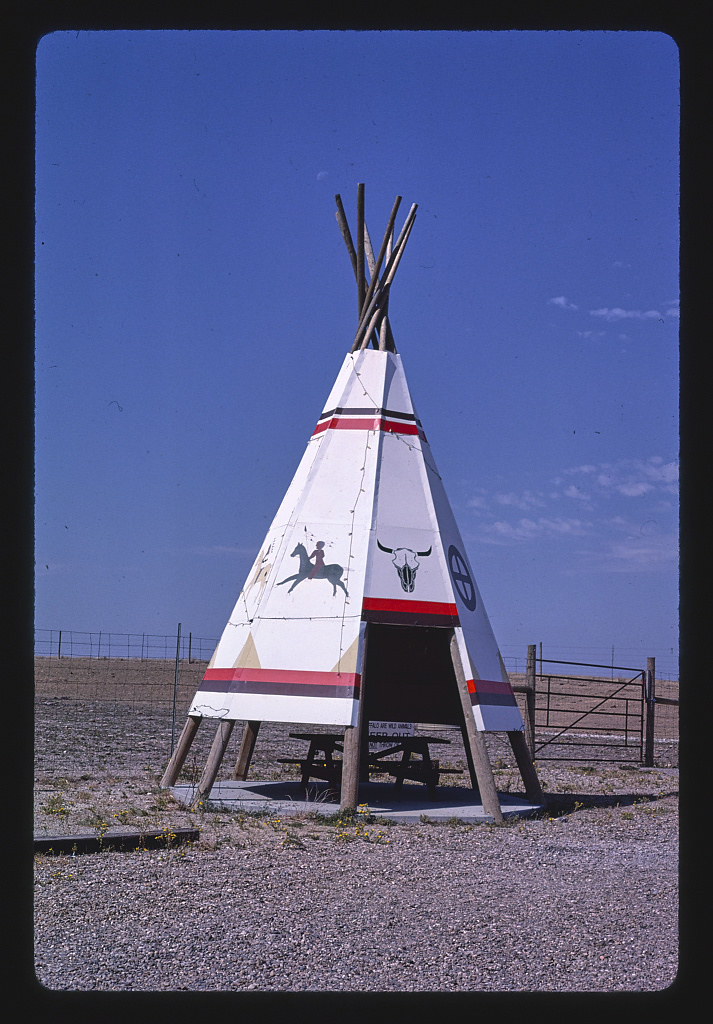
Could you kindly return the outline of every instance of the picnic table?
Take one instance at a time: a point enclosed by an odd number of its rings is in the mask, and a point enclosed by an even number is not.
[[[442,768],[438,759],[431,758],[430,745],[435,744],[449,744],[451,740],[429,736],[411,736],[388,738],[376,735],[369,735],[370,746],[367,765],[362,767],[370,774],[388,774],[394,777],[394,788],[397,793],[401,792],[405,778],[425,784],[431,796],[435,795],[440,775],[446,773],[461,773],[460,769]],[[305,758],[280,758],[280,762],[300,765],[302,785],[307,785],[311,778],[321,779],[338,786],[341,779],[342,759],[335,754],[343,754],[343,733],[293,733],[290,737],[307,741],[309,746]],[[379,749],[371,749],[372,744],[379,744]]]

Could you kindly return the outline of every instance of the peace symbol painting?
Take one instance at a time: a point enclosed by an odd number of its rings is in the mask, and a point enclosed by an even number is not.
[[[474,611],[477,601],[474,582],[465,558],[452,543],[448,550],[448,565],[455,590],[465,606],[470,611]]]

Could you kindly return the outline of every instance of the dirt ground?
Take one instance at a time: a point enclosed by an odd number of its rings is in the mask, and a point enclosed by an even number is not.
[[[35,720],[35,834],[76,834],[99,827],[117,829],[142,826],[150,819],[152,828],[170,821],[174,826],[190,823],[159,783],[184,723],[190,703],[205,670],[205,662],[180,665],[177,681],[174,663],[131,659],[37,659],[36,664]],[[611,748],[588,750],[571,745],[567,761],[543,759],[535,764],[552,807],[563,811],[575,804],[606,807],[619,800],[676,799],[678,754],[677,721],[656,743],[656,770],[641,770],[637,749],[621,750],[619,761],[613,761]],[[279,758],[303,756],[305,743],[289,736],[295,725],[263,722],[258,738],[249,777],[270,780],[298,778],[297,767],[281,763]],[[438,753],[442,767],[460,769],[462,774],[442,775],[442,784],[468,787],[470,783],[460,730],[430,725],[427,731],[451,742]],[[486,735],[498,790],[520,792],[523,785],[505,736]],[[202,722],[178,781],[198,783],[215,733],[214,722]],[[238,722],[217,779],[229,779],[236,760],[243,726]],[[581,759],[594,753],[600,763]],[[667,724],[663,718],[658,723],[663,732]]]
[[[139,767],[161,774],[186,719],[188,709],[205,671],[206,662],[181,662],[177,673],[173,662],[132,659],[35,658],[36,750],[35,766],[39,777],[70,773],[79,761],[91,768],[124,772]],[[599,700],[599,696],[562,698],[560,704],[568,709],[546,716],[538,711],[537,741],[541,748],[541,762],[560,756],[606,760],[612,758],[611,747],[581,746],[592,742],[591,732],[609,733],[624,726],[623,715],[593,715],[589,709]],[[277,762],[279,757],[297,757],[305,744],[288,736],[296,727],[267,722],[260,731],[253,761],[253,776],[265,778],[292,777],[294,770]],[[672,768],[678,764],[678,708],[663,704],[657,708],[655,765]],[[215,729],[210,721],[200,727],[180,779],[188,781],[203,768]],[[440,758],[443,767],[466,769],[466,759],[459,730],[438,725],[427,730],[452,741],[446,755]],[[504,738],[490,733],[487,738],[493,759],[505,765],[513,763],[512,752]],[[618,760],[636,763],[640,752],[635,742],[638,725],[634,722],[627,748],[616,755]],[[553,745],[552,737],[571,721],[579,721],[579,732],[566,744]],[[241,729],[237,726],[220,777],[230,777],[230,757],[237,752]],[[657,682],[657,696],[678,697],[678,683]],[[580,688],[586,693],[593,688],[582,682],[559,685],[571,693]],[[619,682],[606,683],[611,692],[636,694],[634,686],[622,690]],[[524,681],[524,677],[512,674],[513,685]],[[524,695],[517,696],[524,710]],[[451,781],[458,785],[458,776],[451,776]],[[538,694],[538,706],[544,697]]]

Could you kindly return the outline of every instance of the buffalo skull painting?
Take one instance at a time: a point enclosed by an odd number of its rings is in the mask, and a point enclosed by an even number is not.
[[[378,549],[394,556],[393,563],[397,571],[403,590],[409,593],[414,591],[416,574],[420,564],[417,559],[431,555],[432,547],[424,551],[415,551],[406,547],[389,548],[381,544],[377,538]]]

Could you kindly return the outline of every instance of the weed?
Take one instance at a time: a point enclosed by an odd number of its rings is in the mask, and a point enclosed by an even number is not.
[[[294,834],[295,833],[288,828],[284,828],[284,835],[281,844],[284,847],[289,847],[301,849],[305,849],[304,844],[298,836]]]
[[[71,807],[71,801],[64,801],[60,795],[56,794],[52,794],[41,807],[41,810],[48,815],[55,815],[65,820],[69,815]]]
[[[350,810],[344,812],[334,823],[337,828],[335,839],[340,842],[351,842],[359,839],[376,844],[387,844],[391,841],[385,837],[382,829],[367,828],[366,826],[376,821],[367,804],[360,804],[354,813]]]
[[[151,806],[150,809],[154,811],[163,811],[177,806],[177,801],[168,790],[159,788],[156,793],[154,802]]]

